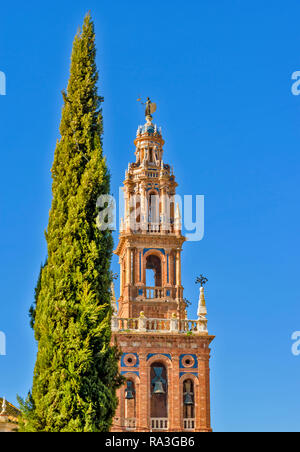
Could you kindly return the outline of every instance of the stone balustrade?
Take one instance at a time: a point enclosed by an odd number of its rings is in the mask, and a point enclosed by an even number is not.
[[[157,430],[159,431],[164,430],[168,430],[168,418],[151,418],[151,429],[152,431]]]
[[[188,430],[193,431],[195,428],[195,419],[193,418],[185,418],[187,419],[183,419],[183,427],[185,431],[190,431]]]
[[[176,289],[175,289],[171,287],[141,287],[137,289],[137,293],[136,297],[139,299],[143,299],[157,301],[164,301],[176,298],[177,293]]]
[[[136,428],[136,418],[125,418],[124,422],[125,426],[125,427],[127,430],[131,430]]]
[[[203,315],[197,320],[180,320],[176,318],[166,319],[149,319],[144,316],[135,319],[125,318],[120,318],[116,316],[112,316],[112,332],[127,332],[160,333],[192,333],[196,334],[207,333],[207,320]]]

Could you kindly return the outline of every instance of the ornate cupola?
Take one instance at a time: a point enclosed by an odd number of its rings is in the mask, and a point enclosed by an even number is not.
[[[181,230],[181,214],[179,206],[174,204],[177,185],[171,166],[164,162],[164,142],[161,129],[153,123],[152,113],[157,109],[148,97],[146,104],[146,124],[138,127],[135,141],[135,162],[128,165],[124,181],[125,215],[121,222],[119,242],[115,252],[119,256],[120,272],[120,296],[117,310],[114,292],[112,297],[113,313],[112,321],[113,341],[117,341],[123,352],[120,364],[122,374],[126,376],[126,385],[119,392],[119,406],[113,429],[115,431],[131,430],[136,431],[210,431],[208,362],[209,358],[209,345],[214,337],[208,335],[205,303],[203,291],[201,294],[197,320],[188,320],[181,278],[181,259],[182,247],[185,240]],[[202,393],[200,398],[200,386]]]

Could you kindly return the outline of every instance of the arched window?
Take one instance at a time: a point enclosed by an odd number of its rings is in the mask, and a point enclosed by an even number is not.
[[[184,381],[183,386],[183,411],[184,409],[183,418],[186,419],[194,419],[194,385],[193,380],[189,379]]]
[[[151,365],[150,377],[151,399],[151,425],[152,429],[166,429],[168,425],[168,392],[167,373],[167,369],[162,363],[156,362]]]
[[[149,287],[162,287],[162,269],[161,260],[158,256],[154,255],[149,255],[146,260],[146,286]]]
[[[130,429],[134,429],[136,424],[136,396],[135,385],[133,381],[129,379],[126,382],[125,392],[124,397],[125,395],[125,427],[130,430]]]

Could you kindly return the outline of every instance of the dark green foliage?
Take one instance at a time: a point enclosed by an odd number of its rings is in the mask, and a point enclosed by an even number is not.
[[[98,75],[95,60],[95,39],[93,23],[89,15],[85,19],[82,31],[75,37],[72,55],[70,76],[67,91],[63,93],[64,103],[60,128],[61,138],[57,143],[52,170],[53,184],[53,199],[46,236],[48,247],[48,262],[42,269],[36,291],[37,301],[31,312],[38,349],[32,391],[25,402],[21,402],[23,415],[20,425],[20,431],[73,432],[93,432],[108,431],[117,405],[116,390],[123,381],[118,371],[118,350],[110,346],[111,336],[110,322],[111,318],[110,293],[111,276],[110,267],[113,242],[110,230],[100,231],[96,225],[97,210],[96,203],[99,195],[110,193],[110,178],[102,151],[102,115],[101,104],[103,100],[97,93]]]
[[[29,310],[30,324],[31,328],[34,329],[35,320],[36,312],[36,308],[37,302],[41,288],[41,277],[43,268],[46,266],[47,260],[44,265],[41,265],[40,271],[37,283],[35,290],[34,301],[33,305],[31,306]]]

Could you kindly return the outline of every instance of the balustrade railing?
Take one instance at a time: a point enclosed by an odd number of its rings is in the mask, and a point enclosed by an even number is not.
[[[115,321],[115,326],[119,331],[138,330],[139,328],[139,321],[138,319],[122,318],[113,317],[113,319],[111,320]]]
[[[179,330],[182,332],[194,332],[198,331],[198,321],[196,320],[180,320],[179,323]]]
[[[167,430],[168,428],[168,418],[151,418],[151,430]]]
[[[164,289],[160,287],[146,287],[145,290],[145,295],[146,299],[160,299],[164,297],[165,293],[164,294]]]
[[[130,232],[141,234],[139,233],[161,234],[175,234],[174,224],[169,222],[155,224],[155,223],[148,222],[144,222],[143,225],[140,221],[136,220],[137,221],[131,220],[130,222],[126,221],[128,222],[122,226],[121,231],[121,232],[125,232],[127,226],[132,231]]]
[[[178,320],[177,318],[163,319],[147,318],[143,316],[134,319],[126,318],[120,318],[116,316],[112,316],[112,332],[136,332],[151,333],[156,332],[177,333],[196,334],[207,333],[207,319],[203,316],[196,320]]]
[[[129,430],[137,428],[136,427],[136,419],[134,418],[125,418],[124,422],[125,424],[125,428]]]
[[[138,288],[137,296],[149,300],[156,300],[173,299],[175,294],[173,293],[175,292],[172,288],[154,287],[143,287],[139,289]]]
[[[191,418],[185,418],[187,419],[183,419],[183,426],[184,430],[194,430],[195,428],[195,419]]]
[[[146,322],[146,330],[150,332],[161,331],[170,331],[170,324],[171,320],[169,319],[147,319]]]
[[[115,417],[113,423],[115,428],[116,427],[119,429],[125,428],[127,430],[134,430],[136,427],[136,418],[125,418]]]

